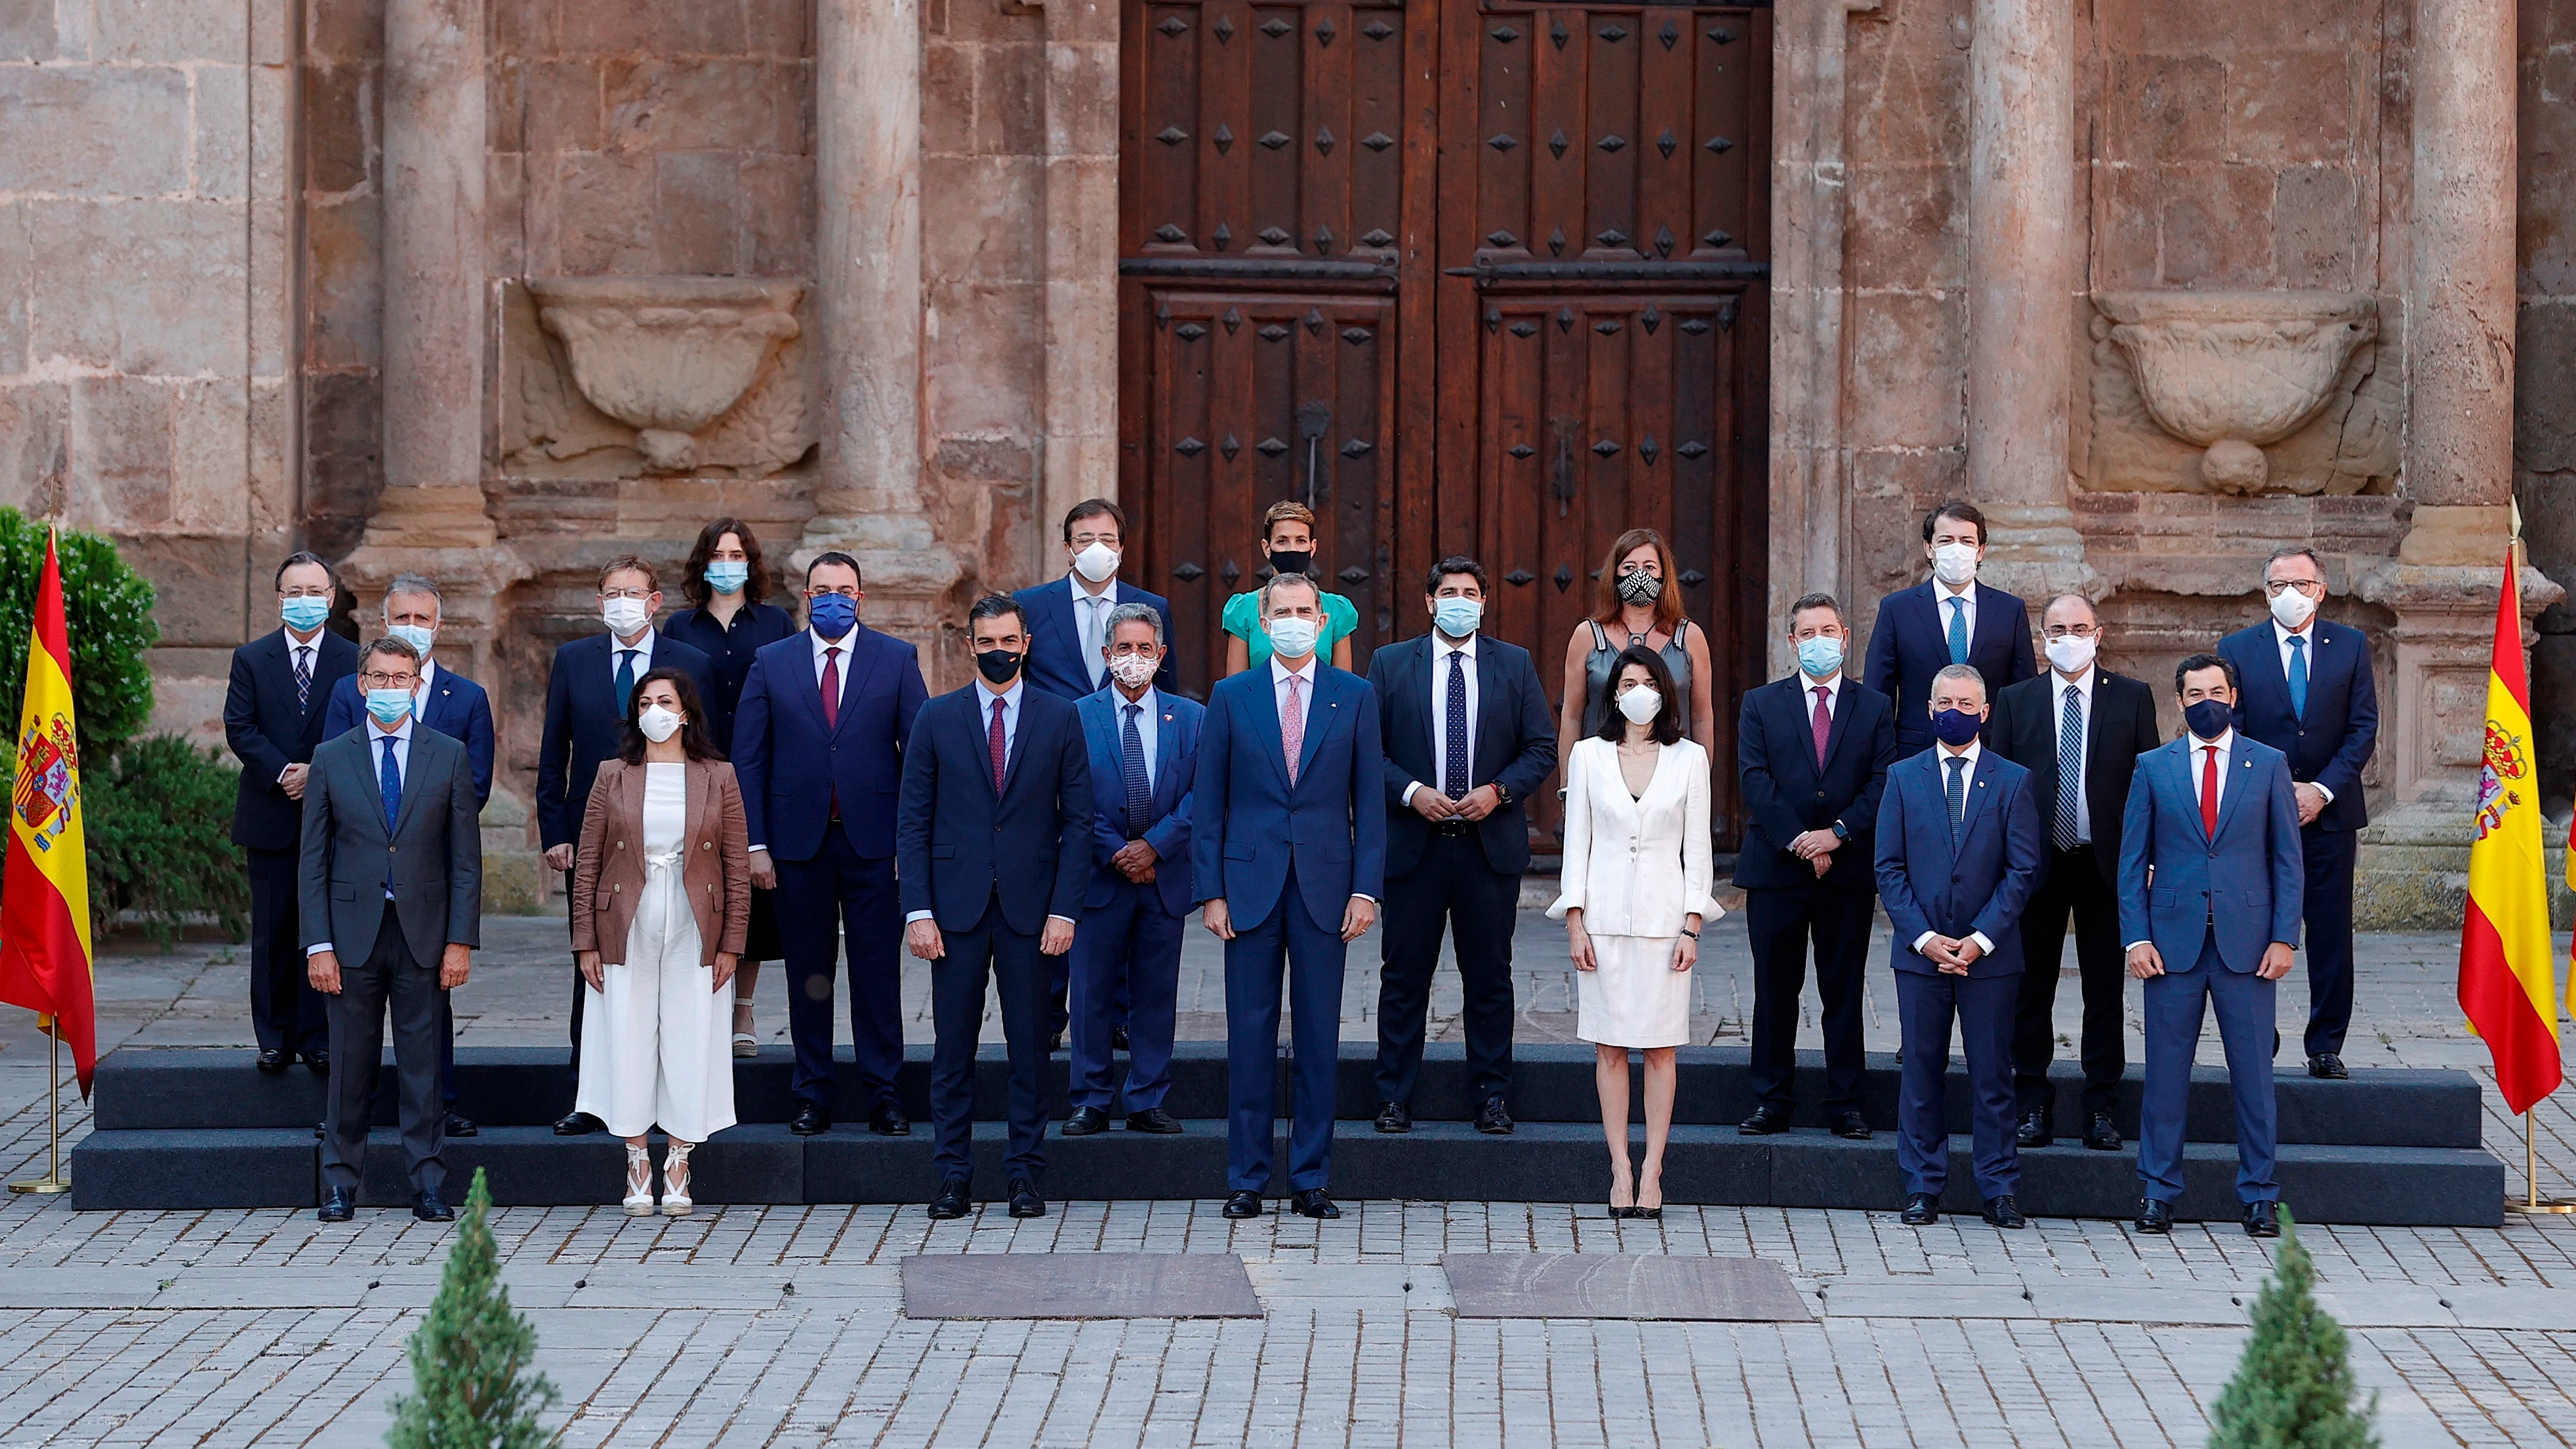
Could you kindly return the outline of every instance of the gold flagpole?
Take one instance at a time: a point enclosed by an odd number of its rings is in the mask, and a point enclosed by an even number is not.
[[[2503,1206],[2506,1212],[2523,1214],[2576,1214],[2576,1200],[2539,1197],[2537,1181],[2536,1133],[2534,1111],[2528,1110],[2524,1113],[2526,1129],[2526,1198],[2519,1202],[2508,1199]]]
[[[59,1118],[60,1039],[56,1028],[49,1026],[47,1030],[49,1045],[49,1174],[42,1178],[9,1182],[8,1187],[13,1193],[47,1195],[69,1191],[70,1181],[61,1169]]]

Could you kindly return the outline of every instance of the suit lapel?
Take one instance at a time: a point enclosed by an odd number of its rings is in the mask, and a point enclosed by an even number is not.
[[[1852,680],[1845,674],[1834,692],[1825,760],[1816,770],[1819,780],[1829,768],[1851,732],[1849,717],[1853,710],[1849,695]],[[1805,678],[1804,674],[1794,677],[1799,684],[1801,705],[1797,711],[1808,738],[1812,741],[1812,715],[1805,702]],[[1805,754],[1812,760],[1814,754],[1811,743]]]
[[[1970,772],[1964,791],[1962,822],[1953,851],[1954,861],[1962,856],[1989,812],[1988,806],[1995,792],[1990,783],[1999,772],[1996,754],[1989,747],[1980,749],[1976,765]]]
[[[1156,765],[1152,793],[1158,800],[1168,799],[1176,805],[1178,796],[1172,774],[1178,749],[1178,735],[1177,712],[1158,688],[1154,696],[1157,715]]]
[[[1265,755],[1272,769],[1276,771],[1284,789],[1293,788],[1288,780],[1284,754],[1284,740],[1278,706],[1277,683],[1269,662],[1265,662],[1253,672],[1258,682],[1250,692],[1249,713]]]
[[[398,840],[410,825],[418,809],[417,801],[423,791],[420,787],[423,766],[427,757],[436,747],[432,745],[424,749],[424,736],[435,732],[415,716],[410,745],[400,752],[401,797],[389,841]],[[381,819],[381,779],[377,783],[378,815]],[[366,753],[371,757],[377,753],[371,742]]]
[[[1329,667],[1318,658],[1312,672],[1312,686],[1307,692],[1309,696],[1299,762],[1299,779],[1303,779],[1310,770],[1324,735],[1338,714],[1338,689],[1330,684]]]
[[[2272,624],[2267,622],[2259,627],[2257,657],[2245,681],[2250,684],[2258,679],[2276,695],[2284,712],[2289,712],[2289,693],[2287,677],[2282,663],[2280,641]],[[2310,670],[2312,695],[2316,684],[2317,668],[2315,650],[2311,649]],[[2237,714],[2242,718],[2243,708],[2241,700]]]
[[[2223,836],[2236,816],[2245,796],[2251,792],[2256,774],[2244,734],[2238,732],[2225,765],[2226,781],[2221,790],[2218,833]]]

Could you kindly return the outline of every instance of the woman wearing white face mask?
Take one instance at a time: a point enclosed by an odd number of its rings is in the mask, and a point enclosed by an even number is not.
[[[1580,1038],[1597,1044],[1596,1081],[1613,1172],[1608,1199],[1611,1217],[1661,1217],[1660,1175],[1677,1083],[1676,1048],[1690,1039],[1691,970],[1696,963],[1702,926],[1719,918],[1712,888],[1708,755],[1680,730],[1673,680],[1658,650],[1633,645],[1620,654],[1610,685],[1611,710],[1596,734],[1576,742],[1569,755],[1561,894],[1547,914],[1565,921],[1578,984]],[[1629,1153],[1630,1050],[1644,1054],[1646,1147],[1642,1168],[1632,1181]]]
[[[656,1212],[646,1133],[657,1123],[669,1139],[659,1212],[676,1217],[693,1211],[689,1154],[696,1144],[735,1122],[731,1058],[722,1001],[745,944],[751,893],[745,820],[735,774],[707,739],[696,689],[684,671],[658,668],[637,682],[618,757],[603,763],[589,798],[575,864],[571,904],[573,947],[591,998],[585,1011],[576,1110],[594,1115],[628,1143],[624,1207],[631,1216]]]

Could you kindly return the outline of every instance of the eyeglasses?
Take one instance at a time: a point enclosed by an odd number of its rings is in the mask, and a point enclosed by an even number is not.
[[[359,676],[363,688],[370,690],[379,689],[397,689],[410,690],[417,687],[418,677],[416,673],[395,674],[379,672],[369,672]]]
[[[854,586],[846,586],[834,588],[817,586],[810,589],[808,597],[819,597],[830,594],[835,594],[854,599],[859,597],[859,590]]]
[[[2265,586],[2268,596],[2277,597],[2286,589],[2294,589],[2311,599],[2322,598],[2327,590],[2323,580],[2301,579],[2266,579]]]
[[[316,587],[300,586],[286,586],[280,590],[281,597],[289,599],[302,598],[313,598],[330,599],[335,596],[335,590],[329,586]]]
[[[626,600],[644,601],[649,600],[655,591],[648,589],[625,588],[623,589],[602,589],[598,595],[603,601]]]
[[[2092,638],[2098,636],[2099,630],[2095,625],[2087,624],[2078,625],[2051,625],[2044,628],[2044,637],[2051,640],[2066,638]]]
[[[1113,549],[1120,547],[1121,535],[1115,531],[1106,532],[1078,532],[1072,535],[1069,541],[1072,546],[1078,549],[1098,542]]]

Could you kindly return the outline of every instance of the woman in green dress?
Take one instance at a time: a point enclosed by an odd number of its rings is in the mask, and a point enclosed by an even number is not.
[[[1316,519],[1312,510],[1300,502],[1284,500],[1271,505],[1264,514],[1261,552],[1277,573],[1305,573],[1321,581],[1314,556]],[[1229,676],[1267,661],[1272,651],[1265,631],[1259,626],[1257,590],[1233,595],[1224,606],[1220,625],[1228,636],[1225,672]],[[1323,618],[1320,647],[1333,667],[1348,670],[1351,665],[1351,637],[1360,622],[1355,605],[1342,594],[1322,591]]]

